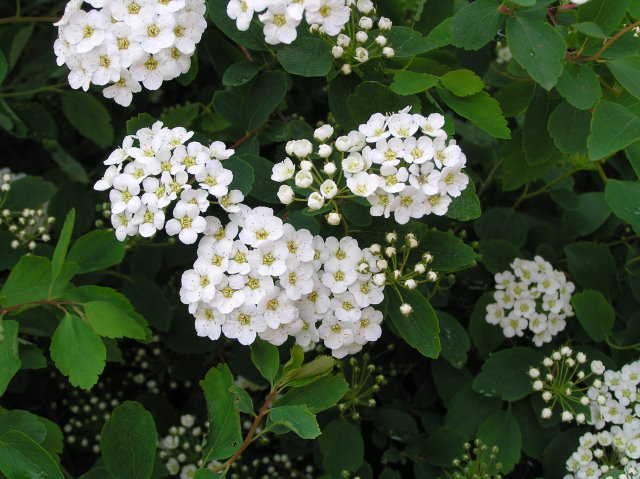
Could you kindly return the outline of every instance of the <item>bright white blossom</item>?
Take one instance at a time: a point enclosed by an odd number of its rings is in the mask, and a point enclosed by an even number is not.
[[[91,84],[102,86],[107,85],[103,90],[103,95],[126,107],[131,103],[133,94],[141,91],[141,83],[146,89],[157,90],[164,81],[173,79],[189,70],[191,57],[206,27],[204,0],[173,0],[169,1],[143,0],[111,0],[103,2],[96,0],[86,2],[93,8],[86,11],[81,9],[83,1],[72,0],[68,4],[63,17],[56,25],[58,29],[58,37],[54,45],[58,65],[66,64],[70,71],[68,77],[71,88],[87,90]]]

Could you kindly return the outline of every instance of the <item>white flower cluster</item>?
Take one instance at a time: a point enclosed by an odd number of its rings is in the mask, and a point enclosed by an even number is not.
[[[217,219],[215,225],[200,241],[194,267],[183,274],[180,298],[194,316],[197,334],[216,340],[222,334],[245,345],[253,343],[257,336],[275,345],[281,345],[292,335],[303,349],[311,347],[321,340],[337,358],[358,352],[367,342],[377,340],[381,334],[382,313],[371,307],[383,301],[383,285],[374,284],[372,277],[378,270],[375,256],[367,249],[361,249],[356,240],[348,236],[342,238],[313,236],[308,230],[297,230],[274,215],[270,208],[260,207],[252,209],[242,204],[239,214],[230,214],[231,222],[224,227]]]
[[[321,143],[315,152],[325,164],[316,166],[312,161],[313,145],[307,140],[294,140],[287,144],[286,153],[299,160],[299,171],[290,157],[274,166],[271,180],[283,182],[293,179],[296,187],[315,189],[306,200],[310,209],[317,210],[332,202],[336,215],[327,217],[330,224],[339,223],[337,199],[360,197],[369,201],[371,215],[389,217],[392,212],[398,224],[405,224],[412,218],[420,218],[429,214],[442,215],[446,213],[453,198],[458,197],[467,186],[469,179],[462,169],[466,163],[466,157],[454,140],[448,140],[446,132],[442,128],[445,122],[443,115],[434,112],[427,117],[419,114],[410,114],[408,107],[398,113],[386,114],[377,113],[357,129],[337,138],[332,145],[327,143],[333,134],[333,129],[329,124],[318,128],[313,135]],[[279,191],[280,200],[286,204],[296,200],[292,187],[284,184]],[[339,162],[339,169],[334,161]]]
[[[55,25],[59,27],[58,37],[53,46],[59,66],[66,64],[70,70],[68,78],[70,86],[75,89],[81,88],[86,91],[90,85],[110,85],[103,90],[103,96],[112,98],[120,105],[127,106],[131,103],[133,93],[141,92],[140,82],[149,90],[157,90],[163,82],[171,80],[188,71],[191,64],[191,57],[207,25],[204,17],[206,9],[205,0],[86,0],[93,8],[88,11],[82,10],[83,0],[70,0],[63,16]]]
[[[606,370],[601,361],[593,361],[590,366],[593,373],[600,376],[587,391],[585,398],[590,408],[591,416],[588,423],[601,431],[594,434],[588,432],[580,438],[580,446],[567,461],[567,470],[573,473],[564,477],[568,479],[587,477],[597,478],[612,470],[624,470],[627,478],[637,478],[640,472],[640,391],[640,360],[622,366],[621,370]]]
[[[496,64],[505,64],[510,62],[513,58],[512,53],[509,47],[506,43],[501,42],[497,42],[495,51],[496,55]]]
[[[574,315],[570,301],[575,285],[566,279],[565,273],[553,269],[552,265],[541,257],[537,256],[532,260],[515,259],[511,264],[511,269],[495,275],[496,289],[493,296],[496,302],[488,305],[485,318],[488,323],[501,326],[505,337],[522,337],[528,328],[533,334],[532,339],[535,345],[539,347],[543,344],[551,341],[552,337],[564,329],[566,325],[565,319]]]
[[[228,190],[234,174],[224,167],[222,162],[230,157],[234,151],[227,148],[224,143],[216,141],[207,147],[196,141],[187,143],[194,133],[181,127],[167,128],[160,122],[155,122],[151,128],[143,128],[125,138],[121,147],[112,152],[104,164],[109,166],[103,178],[96,183],[94,189],[102,191],[110,189],[111,213],[111,222],[116,231],[116,236],[121,242],[128,236],[139,234],[144,237],[149,237],[164,228],[169,235],[177,235],[184,244],[194,244],[199,234],[210,231],[213,217],[202,217],[213,201],[229,212],[239,211],[238,203],[245,199],[239,190]],[[165,222],[165,208],[175,200],[172,219]]]
[[[292,43],[297,37],[297,28],[304,18],[310,26],[311,31],[333,36],[340,34],[346,24],[351,20],[353,6],[360,12],[367,14],[374,10],[371,0],[307,0],[230,0],[227,6],[227,15],[236,22],[237,27],[241,32],[249,29],[255,13],[261,13],[257,16],[263,25],[263,32],[265,36],[265,42],[272,45]],[[381,28],[387,24],[383,22]]]

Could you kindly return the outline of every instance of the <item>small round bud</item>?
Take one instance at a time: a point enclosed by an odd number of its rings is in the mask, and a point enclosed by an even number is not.
[[[345,75],[348,75],[352,73],[352,70],[350,65],[348,64],[343,64],[341,68],[341,72]]]
[[[411,279],[407,280],[406,280],[404,284],[404,287],[408,289],[415,289],[417,286],[417,284],[415,280]]]
[[[393,278],[396,280],[400,279],[402,276],[402,272],[398,270],[394,270],[392,273]]]
[[[382,273],[377,273],[379,274],[375,274],[372,279],[373,279],[374,284],[378,286],[383,286],[386,282],[386,276]]]
[[[313,182],[313,178],[310,172],[303,170],[301,170],[296,173],[295,178],[295,185],[300,188],[306,188],[310,187]]]
[[[356,34],[356,41],[360,43],[365,43],[368,39],[368,34],[364,31],[358,31]]]
[[[351,41],[350,37],[344,34],[339,34],[336,39],[336,43],[337,45],[345,48],[349,46]]]
[[[324,198],[321,194],[317,192],[313,192],[308,198],[307,202],[308,206],[311,210],[317,210],[321,208],[324,204]]]
[[[369,248],[370,252],[374,254],[380,254],[381,252],[381,248],[380,244],[374,243]]]
[[[376,406],[376,402],[375,399],[371,398],[370,400],[369,398],[367,405],[372,408]]]
[[[379,259],[378,261],[377,259],[376,266],[381,270],[383,270],[388,268],[388,261],[384,259]]]
[[[590,402],[589,397],[587,396],[582,396],[580,399],[580,404],[582,404],[584,406],[588,406]]]
[[[343,47],[337,45],[332,47],[332,54],[334,57],[335,58],[339,58],[343,56],[344,55],[344,51]]]
[[[426,266],[422,263],[417,263],[414,267],[414,271],[419,274],[424,274],[426,270]]]
[[[535,380],[532,386],[535,391],[539,391],[543,389],[544,385],[542,381],[540,380]]]
[[[373,20],[369,17],[364,16],[360,18],[359,23],[359,27],[363,30],[369,31],[372,27],[373,29]]]
[[[354,59],[361,63],[368,61],[369,57],[369,53],[367,49],[362,47],[358,47],[355,52]]]
[[[411,314],[413,310],[412,306],[407,303],[403,303],[399,308],[400,311],[402,315],[407,316]]]
[[[574,417],[572,413],[568,411],[563,411],[561,416],[561,420],[564,422],[570,422],[572,421]]]
[[[586,417],[584,413],[578,413],[575,418],[577,423],[580,424],[582,424],[586,422]]]
[[[325,180],[320,187],[320,191],[323,196],[327,199],[331,199],[337,194],[338,190],[336,183],[332,180]]]
[[[333,150],[331,146],[327,144],[323,144],[318,146],[318,155],[322,158],[327,158],[332,154]],[[324,170],[323,170],[326,174],[331,175],[336,172],[335,171],[335,165],[332,163],[327,163],[325,166],[326,169],[327,165],[333,165],[333,172],[329,173],[328,171]]]
[[[390,58],[391,58],[395,56],[395,51],[393,48],[389,47],[384,47],[382,51],[382,53],[385,57]]]
[[[428,281],[430,282],[434,282],[437,281],[438,277],[438,275],[435,271],[431,270],[429,271],[428,271],[426,276]]]
[[[341,220],[341,215],[336,212],[332,212],[327,215],[326,219],[328,224],[334,226],[340,224]]]
[[[380,17],[378,21],[378,26],[381,31],[386,31],[391,29],[392,25],[392,21],[388,18],[384,17]]]
[[[390,258],[396,255],[397,251],[395,247],[391,246],[387,247],[386,246],[384,253],[386,256]]]
[[[286,185],[281,185],[278,190],[277,195],[279,199],[283,204],[287,205],[293,202],[294,198],[295,198],[295,194],[293,190],[290,186]]]
[[[318,141],[323,142],[327,140],[332,136],[334,132],[334,128],[329,124],[325,124],[318,128],[314,132],[314,138]]]
[[[381,47],[382,47],[386,46],[387,42],[387,38],[385,36],[381,35],[380,35],[375,38],[376,45],[377,44]]]
[[[373,1],[369,0],[357,0],[357,4],[356,5],[358,10],[362,13],[366,15],[370,14],[374,9]]]
[[[534,379],[539,377],[540,376],[540,372],[539,370],[535,368],[531,368],[529,371],[529,376]]]
[[[583,364],[586,362],[587,358],[585,354],[581,352],[578,352],[576,356],[578,363]]]
[[[430,252],[425,252],[422,256],[422,262],[427,265],[431,263],[433,261],[433,257]]]
[[[543,408],[541,412],[541,416],[543,419],[547,419],[551,417],[552,413],[551,409],[549,408]]]
[[[544,391],[542,394],[542,399],[546,402],[547,402],[551,401],[552,397],[552,393],[549,391]]]
[[[307,160],[304,160],[300,162],[300,169],[308,172],[313,168],[313,164],[311,161]]]

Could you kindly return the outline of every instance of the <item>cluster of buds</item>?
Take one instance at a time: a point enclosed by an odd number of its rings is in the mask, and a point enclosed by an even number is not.
[[[601,374],[601,362],[592,360],[590,372],[584,372],[587,356],[581,352],[575,353],[569,346],[564,346],[557,350],[552,352],[550,356],[544,358],[543,362],[546,372],[542,372],[539,368],[531,368],[528,373],[533,381],[532,386],[534,390],[540,392],[544,401],[548,405],[541,410],[541,418],[546,419],[551,418],[556,404],[559,406],[562,422],[570,422],[575,420],[578,425],[587,422],[589,410],[589,399],[585,394],[588,389],[587,382],[592,380],[594,375]]]
[[[479,439],[476,439],[473,444],[467,443],[464,444],[465,452],[460,459],[453,460],[453,466],[457,468],[451,477],[454,479],[502,479],[500,472],[502,468],[501,463],[495,462],[498,451],[498,447],[494,446],[490,448]]]
[[[25,246],[31,251],[35,250],[38,241],[43,242],[48,242],[51,238],[49,233],[49,229],[56,219],[49,216],[44,209],[32,209],[26,208],[19,212],[13,212],[8,209],[3,209],[0,214],[0,224],[4,224],[10,233],[15,237],[10,244],[13,249],[16,249]]]
[[[349,390],[343,397],[337,407],[343,417],[350,417],[355,420],[359,420],[361,416],[358,408],[372,408],[376,407],[377,403],[373,396],[379,391],[381,386],[386,385],[387,381],[386,377],[382,374],[383,368],[370,362],[370,355],[367,352],[360,357],[352,357],[347,364],[338,363],[340,367],[344,369],[345,377],[350,377]]]
[[[216,461],[211,462],[204,466],[200,458],[206,428],[196,424],[196,417],[189,414],[180,416],[180,425],[170,427],[167,435],[158,440],[158,446],[160,450],[159,455],[160,460],[163,461],[170,474],[182,477],[192,477],[196,470],[201,466],[206,467],[212,471],[221,464]]]
[[[378,285],[390,285],[398,291],[402,288],[412,290],[417,288],[419,284],[436,282],[439,278],[437,273],[428,267],[433,261],[433,255],[429,252],[423,253],[418,261],[414,265],[410,258],[415,249],[420,245],[414,233],[407,233],[400,245],[398,238],[398,233],[389,231],[385,236],[386,247],[376,243],[370,247],[370,251],[379,258],[375,264],[381,271],[373,276],[373,282]],[[414,310],[410,304],[403,302],[400,307],[400,312],[407,317]]]
[[[355,8],[351,8],[351,21],[344,25],[342,33],[334,37],[329,37],[332,44],[332,54],[339,61],[343,62],[340,71],[346,75],[352,74],[353,69],[370,60],[383,57],[390,58],[395,55],[395,51],[388,43],[388,39],[384,34],[392,28],[392,21],[385,17],[376,17],[376,10],[371,1],[360,1]],[[317,25],[312,25],[310,29],[311,33],[321,33]],[[373,30],[377,21],[377,31]]]
[[[11,186],[10,186],[12,179],[12,175],[9,173],[4,173],[0,178],[0,192],[1,192],[5,193],[9,191]]]
[[[497,42],[495,50],[496,58],[496,63],[500,65],[509,63],[512,59],[512,55],[511,51],[509,47],[506,43],[501,42]]]

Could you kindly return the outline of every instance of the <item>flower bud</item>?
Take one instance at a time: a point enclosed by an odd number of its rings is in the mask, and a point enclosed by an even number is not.
[[[356,34],[356,41],[360,43],[365,43],[368,39],[368,34],[364,31],[358,31]]]
[[[300,162],[300,168],[305,171],[311,171],[312,167],[313,169],[313,164],[311,161],[307,160],[304,160]]]
[[[532,386],[535,391],[539,391],[543,389],[543,382],[540,380],[535,380]]]
[[[388,264],[387,260],[383,259],[379,259],[376,263],[376,266],[380,269],[382,270],[387,269],[388,265]]]
[[[353,146],[351,140],[346,136],[341,136],[336,139],[335,144],[336,149],[341,152],[345,152],[347,151]]]
[[[325,180],[320,187],[320,191],[323,196],[327,199],[331,199],[336,195],[338,191],[336,183],[332,180]]]
[[[277,193],[278,198],[283,204],[287,205],[292,203],[295,197],[295,193],[291,187],[287,185],[281,185]]]
[[[570,422],[572,421],[574,417],[572,413],[568,411],[563,411],[561,416],[561,420],[564,422]]]
[[[412,306],[411,305],[407,303],[403,303],[399,308],[400,311],[402,315],[407,316],[411,314],[413,310]]]
[[[376,45],[377,44],[381,47],[382,47],[386,46],[387,42],[387,38],[385,36],[381,35],[380,35],[375,38]]]
[[[531,368],[529,371],[529,376],[534,379],[539,377],[540,376],[540,372],[539,370],[535,368]]]
[[[542,393],[542,398],[545,402],[549,402],[552,398],[552,394],[550,391],[546,391]]]
[[[332,212],[327,215],[326,219],[328,224],[334,226],[338,225],[341,221],[341,217],[339,213],[335,212]]]
[[[358,62],[363,63],[369,60],[369,54],[368,50],[362,47],[357,47],[355,53],[354,57]]]
[[[431,270],[427,272],[427,280],[431,282],[435,282],[438,278],[438,276],[436,272],[432,270]]]
[[[350,37],[344,34],[339,34],[336,39],[336,43],[338,46],[346,48],[350,45],[351,39]]]
[[[308,207],[312,210],[317,210],[321,208],[324,204],[324,198],[321,194],[317,192],[313,192],[308,198],[307,203],[308,203]]]
[[[552,413],[552,412],[550,408],[544,408],[541,412],[541,416],[543,419],[547,419],[551,417]]]
[[[320,144],[318,148],[318,155],[322,158],[328,158],[331,154],[333,150],[331,146],[327,144]],[[335,172],[335,165],[333,165],[333,172]],[[327,173],[325,170],[325,173],[330,174],[334,174],[332,173]]]
[[[580,399],[580,403],[584,406],[588,406],[590,402],[588,396],[582,396]]]
[[[370,13],[374,10],[374,6],[371,0],[357,0],[357,9],[362,13],[366,15]]]
[[[379,244],[375,243],[369,247],[370,252],[374,254],[380,254],[381,250],[381,246]]]
[[[334,129],[331,125],[325,124],[318,128],[314,132],[314,138],[318,141],[323,142],[330,138],[334,134]]]
[[[422,256],[422,262],[426,265],[430,264],[433,260],[433,256],[428,252],[425,252]]]
[[[406,280],[404,284],[404,287],[408,289],[415,289],[417,286],[417,284],[415,280],[411,279],[407,280]]]
[[[385,274],[381,273],[376,273],[378,274],[373,275],[372,279],[375,285],[379,286],[383,286],[386,282],[386,278]]]
[[[294,140],[292,150],[294,155],[300,158],[306,158],[311,154],[313,150],[313,146],[310,141],[305,139],[299,140]]]
[[[402,276],[402,272],[398,270],[394,270],[392,273],[393,278],[396,280],[400,279]]]
[[[392,21],[388,18],[384,17],[380,17],[378,21],[378,26],[381,31],[390,30],[392,26]]]
[[[425,265],[422,263],[417,263],[414,268],[414,271],[419,274],[424,274],[426,270],[426,269]]]
[[[318,32],[320,28],[320,25],[318,24],[311,24],[309,27],[309,32],[313,34]]]
[[[386,58],[391,58],[395,56],[395,51],[393,48],[389,47],[384,47],[382,51],[383,56],[388,57]]]
[[[323,172],[328,175],[331,176],[335,173],[336,169],[336,167],[334,163],[330,162],[326,164],[325,164],[323,168]]]
[[[385,238],[385,240],[389,243],[395,243],[393,242],[397,241],[397,233],[393,232],[389,232],[391,233],[386,233]]]
[[[295,175],[295,186],[302,188],[308,188],[313,182],[313,178],[309,171],[301,170]]]
[[[343,47],[337,45],[332,47],[332,54],[334,57],[335,58],[339,58],[343,56],[344,55],[344,51]]]
[[[390,246],[385,248],[385,255],[390,258],[396,255],[396,248],[392,246]]]
[[[373,20],[369,17],[364,16],[360,18],[359,23],[359,27],[363,30],[369,31],[372,27],[373,29]]]
[[[352,70],[350,65],[348,64],[343,64],[341,68],[341,72],[345,75],[347,75],[351,74]]]

